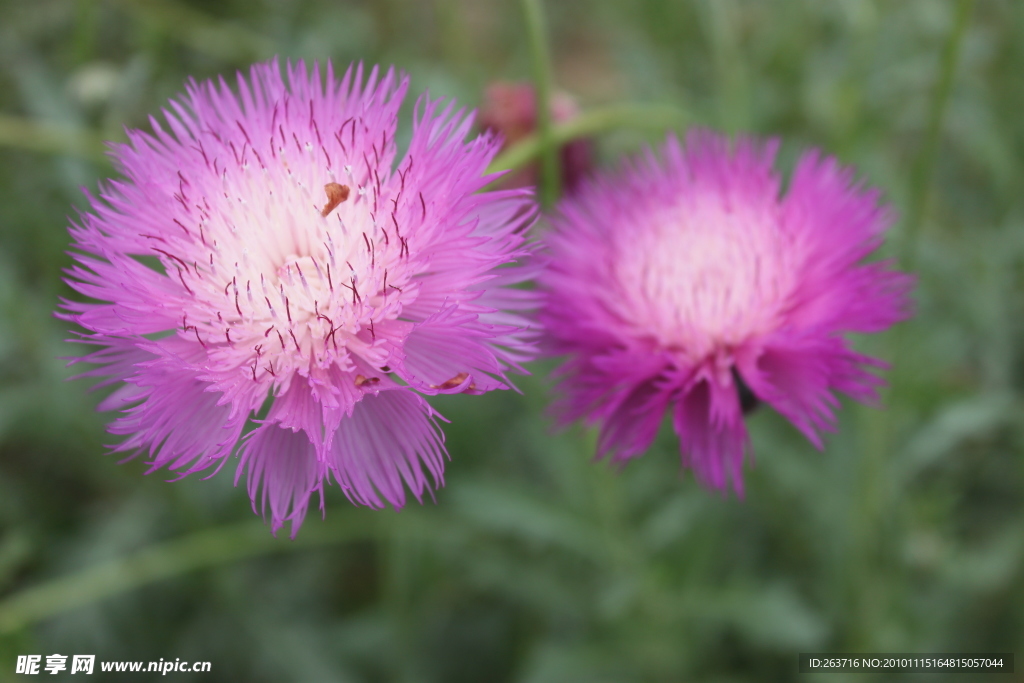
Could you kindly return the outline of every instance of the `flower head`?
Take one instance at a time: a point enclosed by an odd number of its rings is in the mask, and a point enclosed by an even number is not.
[[[502,134],[505,149],[534,133],[537,127],[536,114],[537,101],[534,86],[530,83],[495,82],[486,89],[484,101],[480,114],[480,128]],[[590,138],[578,138],[567,143],[560,147],[562,184],[567,191],[572,192],[592,169],[592,144]],[[579,109],[574,99],[564,91],[554,91],[550,105],[553,122],[560,123],[571,121],[579,115]],[[502,178],[501,185],[507,187],[534,186],[537,181],[537,164],[533,164]]]
[[[551,264],[541,279],[546,298],[542,314],[554,353],[570,355],[560,370],[564,395],[558,407],[564,422],[582,418],[602,424],[597,453],[619,462],[640,455],[651,443],[667,408],[681,442],[682,461],[707,485],[742,489],[741,471],[748,444],[742,409],[755,398],[774,407],[820,448],[820,432],[835,428],[836,391],[863,401],[872,400],[881,380],[869,371],[884,364],[852,350],[843,334],[878,332],[907,316],[910,277],[892,270],[887,262],[864,262],[880,244],[891,219],[878,202],[878,192],[859,187],[850,170],[812,151],[802,155],[784,195],[779,175],[772,168],[777,145],[739,138],[734,144],[717,135],[701,131],[687,136],[685,151],[674,137],[665,144],[663,164],[650,152],[615,174],[596,178],[559,206],[548,241]]]
[[[71,232],[78,250],[68,283],[95,303],[65,302],[65,316],[87,330],[82,340],[100,348],[82,359],[102,366],[86,373],[120,385],[100,407],[122,411],[109,430],[127,437],[115,450],[149,453],[152,470],[166,466],[184,475],[220,465],[238,448],[251,497],[268,507],[274,531],[288,520],[296,532],[312,494],[333,476],[355,504],[403,506],[406,486],[416,498],[442,480],[445,449],[431,409],[421,396],[442,393],[478,393],[509,387],[506,373],[532,354],[527,322],[519,312],[531,306],[531,295],[508,286],[528,277],[528,268],[508,265],[529,255],[523,236],[535,213],[527,191],[479,192],[494,178],[484,173],[499,144],[488,135],[464,142],[473,118],[425,98],[418,100],[409,150],[395,163],[397,118],[408,78],[352,66],[339,82],[329,64],[323,80],[318,66],[288,65],[286,80],[276,62],[253,66],[248,78],[239,73],[236,94],[223,82],[189,82],[186,95],[164,112],[165,125],[152,118],[152,134],[129,130],[129,143],[113,148],[123,179],[109,181]],[[263,419],[253,420],[270,396],[274,401]],[[241,437],[251,420],[257,427]]]

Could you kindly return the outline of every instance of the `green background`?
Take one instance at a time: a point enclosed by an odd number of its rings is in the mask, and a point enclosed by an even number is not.
[[[452,460],[435,502],[378,512],[352,507],[335,486],[328,493],[326,522],[313,510],[296,541],[271,538],[227,466],[217,477],[173,482],[106,454],[105,415],[93,411],[99,398],[57,358],[81,352],[52,313],[65,287],[68,216],[85,206],[82,192],[113,172],[98,141],[123,138],[123,126],[143,127],[188,78],[227,74],[269,56],[392,64],[411,73],[413,93],[426,89],[476,107],[489,81],[530,77],[529,43],[520,4],[495,0],[365,1],[3,0],[0,4],[0,592],[0,680],[13,680],[17,654],[96,654],[98,660],[200,660],[213,662],[211,674],[168,674],[173,680],[488,682],[853,680],[848,677],[797,673],[796,652],[1013,652],[1024,655],[1024,435],[1021,271],[1024,258],[1024,3],[1014,0],[703,0],[601,0],[548,3],[555,82],[587,110],[623,101],[678,106],[695,125],[781,137],[783,169],[807,146],[819,147],[856,166],[864,183],[879,187],[900,217],[883,251],[919,277],[914,320],[857,345],[893,363],[882,411],[844,402],[837,431],[819,453],[780,416],[762,409],[748,419],[755,453],[743,500],[703,490],[680,468],[675,436],[666,428],[650,452],[619,473],[591,461],[595,435],[578,427],[556,435],[544,415],[552,363],[534,363],[518,394],[446,397],[434,403],[452,422],[445,429]],[[594,137],[602,165],[664,137],[658,122],[639,116]],[[927,680],[1004,680],[1009,676],[932,674]],[[857,680],[920,680],[920,675],[857,676]]]

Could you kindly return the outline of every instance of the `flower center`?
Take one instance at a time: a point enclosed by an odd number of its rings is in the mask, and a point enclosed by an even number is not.
[[[793,285],[794,267],[788,242],[779,226],[775,212],[760,206],[731,205],[718,196],[692,199],[665,212],[623,236],[613,268],[622,293],[615,308],[623,318],[655,338],[663,346],[684,353],[689,359],[700,360],[720,350],[733,347],[753,335],[771,330]]]
[[[307,148],[310,157],[289,158],[282,147],[277,163],[261,166],[240,163],[215,176],[181,185],[190,220],[181,224],[193,238],[190,245],[172,256],[178,276],[194,298],[185,305],[181,334],[200,342],[217,368],[239,368],[255,381],[285,382],[295,371],[306,376],[313,367],[325,368],[334,365],[345,371],[356,371],[359,358],[376,368],[388,362],[387,340],[380,338],[381,325],[397,318],[409,291],[409,244],[401,232],[401,196],[380,180],[381,173],[365,165],[361,174],[350,167],[326,169]]]

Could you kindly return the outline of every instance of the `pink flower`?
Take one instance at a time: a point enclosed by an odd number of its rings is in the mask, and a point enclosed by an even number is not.
[[[870,402],[882,381],[869,371],[885,364],[853,351],[843,334],[878,332],[907,316],[911,278],[892,270],[888,262],[864,262],[881,243],[892,216],[878,204],[878,192],[860,187],[851,171],[813,151],[802,154],[786,192],[772,167],[778,143],[740,139],[731,145],[726,138],[703,131],[687,136],[685,151],[674,137],[665,144],[663,164],[650,153],[626,165],[620,173],[596,178],[560,204],[548,242],[551,264],[542,278],[546,299],[542,314],[553,352],[570,356],[559,371],[564,396],[556,407],[564,423],[580,418],[601,425],[597,455],[620,463],[643,453],[654,439],[665,410],[670,408],[684,463],[704,483],[721,489],[731,483],[742,494],[741,469],[749,444],[742,413],[755,398],[773,406],[821,449],[820,432],[835,429],[836,391]]]
[[[487,135],[465,142],[473,117],[424,97],[417,101],[409,150],[395,164],[397,115],[408,86],[408,77],[353,66],[339,82],[328,63],[325,87],[318,66],[288,65],[286,81],[277,62],[253,66],[248,78],[239,73],[235,95],[224,81],[187,84],[187,95],[164,112],[165,126],[151,118],[152,134],[129,130],[129,143],[113,149],[124,179],[109,181],[71,232],[78,250],[68,283],[95,303],[64,302],[65,316],[87,330],[82,340],[100,349],[80,360],[102,365],[86,373],[120,385],[100,407],[122,411],[109,430],[127,437],[115,450],[148,453],[152,471],[166,466],[185,475],[225,464],[241,438],[238,477],[246,470],[249,495],[269,510],[273,531],[291,520],[293,536],[304,518],[310,496],[333,476],[355,504],[403,506],[406,486],[419,501],[425,489],[441,485],[446,451],[425,394],[485,392],[510,386],[505,373],[533,355],[528,324],[521,312],[532,305],[531,294],[508,287],[529,277],[529,267],[507,265],[529,256],[524,234],[536,215],[527,191],[479,192],[495,178],[484,173],[499,144]],[[253,417],[270,398],[274,399],[261,420]],[[242,437],[249,421],[257,427]]]

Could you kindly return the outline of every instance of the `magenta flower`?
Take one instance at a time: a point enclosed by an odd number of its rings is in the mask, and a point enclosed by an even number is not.
[[[599,176],[559,206],[548,241],[551,264],[541,279],[547,300],[542,311],[553,353],[570,355],[559,371],[564,396],[556,407],[564,423],[580,418],[601,425],[597,456],[621,462],[641,454],[653,441],[665,410],[670,408],[684,463],[704,483],[721,489],[731,483],[742,494],[741,469],[749,445],[742,412],[756,399],[773,406],[821,449],[820,432],[835,428],[836,391],[869,402],[882,381],[869,371],[884,364],[852,350],[843,333],[880,331],[907,316],[911,277],[891,270],[888,262],[864,262],[879,245],[892,217],[878,202],[878,191],[864,189],[834,160],[809,151],[801,157],[785,194],[772,166],[778,144],[741,139],[732,145],[723,137],[704,132],[687,135],[685,152],[674,137],[667,140],[663,165],[649,152],[616,175]]]
[[[122,384],[100,406],[123,411],[109,431],[128,437],[114,450],[148,453],[152,471],[166,466],[184,475],[223,465],[241,440],[237,480],[246,469],[249,495],[268,509],[273,531],[291,520],[293,536],[305,516],[310,496],[333,477],[355,504],[402,507],[406,486],[419,501],[425,489],[442,484],[445,449],[431,409],[422,396],[443,393],[481,393],[510,386],[505,373],[533,355],[528,324],[521,312],[532,305],[531,294],[509,287],[531,275],[528,267],[507,265],[529,256],[524,233],[536,215],[527,191],[480,192],[494,177],[484,172],[501,143],[486,135],[464,143],[473,117],[422,97],[417,103],[409,149],[395,165],[397,115],[408,86],[408,77],[350,67],[339,83],[328,63],[325,87],[318,66],[288,65],[286,81],[275,62],[252,67],[248,79],[239,73],[236,94],[223,82],[188,83],[187,95],[164,112],[166,128],[152,118],[153,134],[136,131],[112,152],[125,179],[110,181],[71,231],[77,252],[69,281],[74,290],[101,303],[64,302],[65,316],[88,330],[82,340],[101,348],[82,360],[103,366],[85,373]],[[274,401],[262,420],[253,419],[270,396]],[[248,421],[258,426],[241,439]]]

